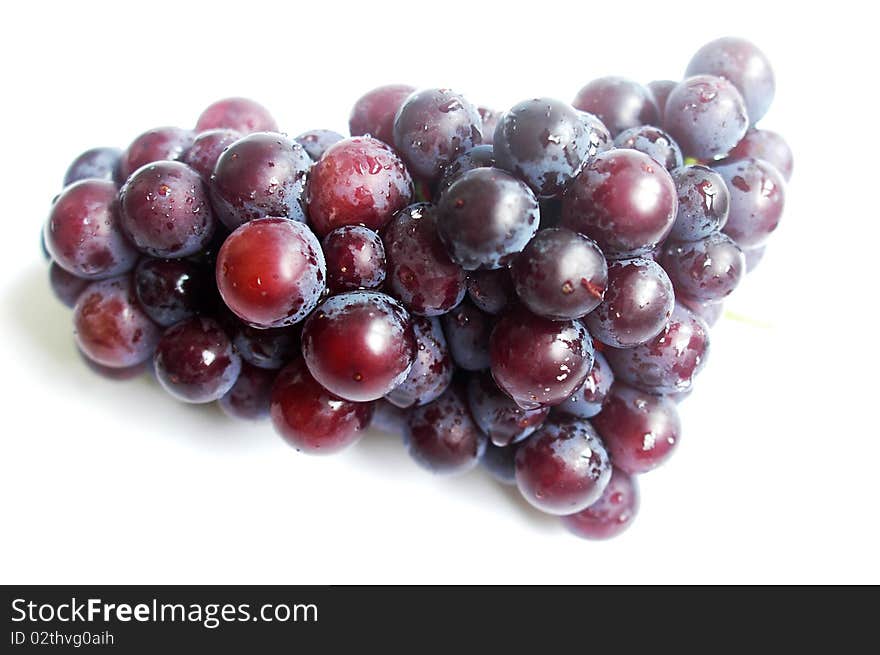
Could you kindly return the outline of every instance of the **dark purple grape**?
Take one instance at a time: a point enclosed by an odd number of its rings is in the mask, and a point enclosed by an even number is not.
[[[593,114],[583,111],[578,110],[578,114],[583,122],[587,130],[590,143],[588,153],[588,158],[592,158],[598,154],[614,148],[614,140],[611,133],[601,120]]]
[[[50,286],[57,299],[63,304],[69,308],[73,308],[82,291],[89,285],[90,281],[86,279],[78,277],[66,271],[53,261],[49,267],[49,276]]]
[[[554,321],[538,316],[518,307],[505,314],[492,331],[490,342],[491,373],[497,385],[522,408],[529,409],[560,404],[573,394],[584,382],[593,364],[593,342],[581,321]]]
[[[616,467],[630,474],[639,474],[652,470],[664,462],[670,456],[680,440],[681,428],[675,401],[667,397],[649,394],[618,383],[613,388],[602,411],[591,422],[600,435]]]
[[[606,350],[606,355],[618,379],[644,391],[655,394],[678,393],[689,390],[697,373],[704,367],[709,350],[709,338],[708,327],[705,322],[681,304],[677,303],[668,323],[660,333],[650,341],[631,348],[622,349],[610,348]]]
[[[78,277],[90,279],[102,279],[126,273],[134,267],[138,257],[138,252],[125,237],[119,225],[116,185],[106,180],[83,180],[69,186],[61,193],[52,207],[44,229],[44,242],[53,260],[66,271]]]
[[[444,394],[429,404],[414,408],[410,412],[404,432],[404,441],[407,451],[419,465],[436,474],[458,474],[469,470],[477,465],[485,450],[487,442],[486,436],[482,434],[472,419],[462,392],[455,386],[451,386]]]
[[[195,254],[210,241],[216,228],[216,221],[205,185],[197,172],[183,163],[172,161],[162,161],[142,167],[130,176],[120,191],[120,224],[126,235],[139,250],[155,257],[179,258]]]
[[[698,75],[681,81],[670,93],[665,110],[663,126],[677,142],[685,156],[707,161],[725,156],[741,140],[749,126],[748,116],[742,97],[735,87],[725,79],[708,75]]]
[[[384,397],[392,404],[402,408],[424,405],[436,399],[450,386],[454,371],[454,367],[439,319],[416,316],[411,316],[411,323],[416,345],[416,355],[411,369],[405,380]]]
[[[508,396],[499,389],[488,372],[472,375],[468,384],[468,400],[471,414],[481,431],[488,436],[492,443],[497,446],[509,446],[528,437],[544,423],[550,411],[550,407],[540,407],[536,409],[527,410],[520,407]]]
[[[351,445],[360,439],[371,422],[374,404],[370,402],[354,402],[340,398],[321,386],[311,375],[302,358],[297,358],[280,372],[273,386],[270,412],[275,429],[287,442],[301,452],[312,454],[333,454]]]
[[[704,302],[684,297],[675,299],[689,309],[709,327],[711,327],[716,324],[723,314],[723,302]],[[746,259],[748,265],[748,255]]]
[[[322,245],[327,268],[327,287],[331,294],[360,289],[373,289],[381,286],[386,276],[386,257],[384,245],[378,234],[364,226],[348,225],[333,230],[327,234],[323,240]]]
[[[408,314],[402,306],[389,296],[373,291],[354,291],[329,297],[312,313],[303,325],[302,340],[302,352],[311,375],[330,392],[347,400],[365,402],[381,398],[392,391],[407,378],[416,356],[416,343]]]
[[[582,386],[564,402],[554,408],[557,412],[584,419],[591,418],[600,412],[613,384],[615,377],[610,365],[602,354],[597,350],[594,354],[594,361],[591,370]]]
[[[466,291],[466,274],[460,266],[451,260],[447,251],[438,234],[437,208],[429,204],[421,203],[406,208],[395,216],[385,229],[383,237],[387,250],[388,285],[391,292],[413,313],[430,316],[443,314],[460,303]]]
[[[677,197],[674,183],[668,172],[651,157],[635,150],[617,149],[598,154],[574,180],[564,196],[562,204],[562,225],[594,239],[607,257],[620,258],[649,251],[667,236],[673,224],[677,209]]]
[[[237,97],[231,97],[214,102],[201,113],[196,125],[196,131],[201,133],[212,129],[232,129],[244,135],[256,132],[277,132],[278,125],[265,107],[254,101],[247,98]]]
[[[471,272],[468,276],[467,284],[468,296],[473,303],[483,312],[495,315],[500,313],[516,300],[516,292],[508,269],[494,269],[492,270],[480,270]]]
[[[662,124],[665,111],[665,107],[668,97],[672,90],[679,82],[671,80],[656,80],[650,82],[646,85],[652,96],[658,109],[660,124]]]
[[[745,249],[753,249],[763,245],[778,225],[784,208],[785,198],[785,183],[781,173],[771,164],[757,159],[748,159],[719,165],[715,169],[724,180],[730,193],[730,208],[728,220],[722,230],[736,241],[739,246]]]
[[[495,131],[501,115],[500,112],[479,105],[478,110],[481,119],[483,142],[489,144],[493,143]]]
[[[153,323],[138,303],[130,276],[126,275],[92,283],[80,294],[75,306],[73,318],[76,343],[84,355],[98,364],[113,368],[128,368],[144,362],[152,355],[161,335],[160,328]]]
[[[490,442],[487,444],[486,449],[480,461],[482,465],[490,474],[495,480],[503,484],[512,486],[516,486],[515,463],[518,446],[514,445],[503,447],[496,446]]]
[[[608,484],[598,500],[582,511],[562,517],[561,521],[570,532],[581,538],[595,540],[608,539],[619,535],[630,526],[639,509],[639,494],[638,483],[634,477],[614,467]]]
[[[320,244],[312,232],[305,224],[282,218],[263,218],[243,224],[226,239],[217,257],[216,270],[217,285],[224,302],[239,318],[256,327],[283,327],[299,322],[315,308],[325,289],[326,267]]]
[[[690,165],[675,169],[671,173],[678,195],[678,210],[669,238],[681,241],[695,241],[706,237],[724,227],[728,219],[730,203],[730,194],[724,181],[720,175],[711,169],[701,165]]]
[[[600,438],[588,421],[571,418],[561,418],[548,422],[519,447],[516,458],[516,479],[518,488],[527,501],[540,510],[551,514],[566,515],[583,510],[598,501],[611,478],[612,466],[607,451]]]
[[[186,260],[167,260],[144,257],[138,264],[134,273],[134,283],[137,296],[142,307],[152,320],[164,328],[194,316],[204,307],[213,282],[209,271],[194,263]]]
[[[270,402],[273,383],[276,377],[276,371],[259,368],[242,361],[241,371],[234,385],[218,402],[224,413],[231,417],[248,420],[257,420],[268,418],[270,410]]]
[[[121,149],[106,147],[97,147],[86,151],[79,155],[70,165],[65,174],[63,183],[65,187],[81,180],[90,179],[97,179],[109,181],[115,181],[122,153]]]
[[[748,249],[743,251],[745,257],[746,267],[746,273],[752,272],[758,265],[763,258],[766,249],[766,245],[752,249]]]
[[[793,169],[793,155],[789,146],[779,134],[770,130],[753,128],[747,132],[743,138],[725,159],[725,163],[752,158],[764,160],[777,168],[782,174],[787,183],[790,179]]]
[[[746,264],[742,250],[731,238],[722,233],[715,233],[704,239],[692,242],[667,242],[660,260],[670,279],[677,294],[700,301],[717,302],[728,296],[738,285],[745,274]]]
[[[484,144],[473,147],[459,156],[445,168],[441,179],[437,186],[437,196],[441,195],[456,181],[464,174],[474,169],[494,167],[496,163],[493,146]]]
[[[482,312],[466,299],[456,307],[441,317],[441,322],[450,352],[455,365],[465,370],[476,371],[488,368],[490,364],[489,355],[489,340],[493,325],[493,321],[490,316]]]
[[[312,167],[306,189],[309,223],[318,235],[322,237],[335,228],[345,225],[362,225],[377,231],[387,224],[394,214],[412,202],[413,192],[412,180],[402,161],[389,145],[370,137],[356,137],[338,142],[329,148],[322,158]]]
[[[743,97],[752,125],[761,119],[767,112],[775,94],[775,78],[768,59],[755,45],[745,39],[733,37],[723,37],[715,40],[701,47],[693,57],[687,67],[686,76],[706,74],[721,77],[730,81],[739,91]]]
[[[379,400],[374,402],[375,410],[371,422],[370,427],[380,431],[392,434],[402,435],[404,431],[408,416],[408,411],[404,410],[393,405],[385,400]]]
[[[602,302],[607,282],[607,268],[606,261],[600,249],[591,239],[565,228],[550,228],[539,231],[511,265],[510,272],[518,297],[531,312],[550,319],[561,320],[580,318],[594,309]]]
[[[279,369],[296,357],[299,353],[299,331],[297,326],[289,327],[262,329],[253,327],[244,323],[236,322],[233,334],[233,342],[236,349],[244,361],[255,367],[271,370]]]
[[[673,287],[666,273],[658,263],[643,257],[610,263],[608,270],[608,283],[603,303],[587,316],[584,320],[592,336],[606,345],[621,348],[631,347],[647,341],[657,335],[663,328],[671,315],[674,305]]]
[[[438,231],[453,260],[467,270],[500,268],[506,266],[522,250],[538,230],[540,217],[537,200],[532,192],[523,182],[496,168],[480,168],[465,173],[441,196],[438,206]]]
[[[567,104],[548,98],[538,98],[518,103],[501,116],[494,137],[494,152],[498,167],[508,171],[528,184],[539,198],[559,197],[573,177],[579,172],[590,151],[590,135],[582,119],[574,108]]]
[[[397,84],[379,87],[370,91],[357,100],[353,107],[349,120],[349,131],[352,136],[369,135],[390,145],[394,144],[393,128],[395,117],[401,105],[416,89],[407,85]]]
[[[394,144],[412,174],[431,182],[438,180],[445,166],[455,160],[461,153],[482,142],[481,121],[478,110],[460,95],[448,89],[429,89],[413,93],[401,105],[394,120],[393,132]]]
[[[301,145],[309,156],[314,161],[318,161],[329,147],[345,138],[344,136],[334,131],[325,129],[316,129],[304,132],[293,139]]]
[[[142,133],[127,148],[122,155],[119,164],[119,181],[124,181],[133,173],[144,165],[160,161],[181,159],[184,153],[192,144],[195,136],[192,131],[174,127],[161,127]]]
[[[683,165],[683,159],[681,150],[671,136],[659,128],[648,125],[628,129],[620,133],[615,140],[614,143],[617,148],[633,149],[648,155],[670,171]]]
[[[210,186],[212,203],[219,218],[231,230],[251,220],[267,217],[279,217],[305,221],[305,215],[301,201],[307,174],[312,162],[303,148],[292,140],[280,134],[267,132],[257,132],[241,138],[223,151],[216,163]]]
[[[228,129],[213,129],[201,133],[195,138],[192,144],[182,156],[182,161],[198,172],[205,183],[209,183],[219,157],[226,149],[242,137],[241,133]]]
[[[576,108],[594,115],[611,131],[612,137],[631,127],[658,124],[658,109],[651,93],[641,84],[619,77],[610,76],[593,80],[579,91],[572,104]]]

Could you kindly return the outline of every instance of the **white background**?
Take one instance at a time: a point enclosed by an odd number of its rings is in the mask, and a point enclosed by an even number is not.
[[[0,47],[3,93],[0,102],[2,214],[0,343],[3,349],[0,475],[0,583],[138,583],[673,582],[880,582],[876,467],[880,461],[878,418],[877,270],[878,213],[877,39],[867,16],[843,1],[813,9],[786,3],[671,3],[623,3],[613,13],[581,3],[349,3],[178,2],[13,4],[4,9]],[[202,107],[219,97],[246,94],[266,104],[291,135],[318,126],[344,132],[351,104],[363,91],[387,82],[454,87],[476,102],[503,109],[528,96],[547,95],[570,100],[582,84],[603,74],[620,74],[644,81],[681,76],[693,50],[725,33],[751,38],[771,57],[777,76],[777,100],[763,124],[784,133],[797,156],[786,213],[765,260],[726,305],[732,313],[714,329],[711,361],[681,411],[686,433],[673,460],[642,478],[642,511],[630,532],[603,544],[577,540],[478,470],[461,478],[433,478],[411,463],[396,437],[373,433],[351,450],[330,459],[302,456],[276,438],[270,426],[233,423],[214,408],[176,405],[149,379],[114,384],[88,372],[74,351],[69,312],[50,295],[37,235],[69,160],[90,145],[126,145],[137,133],[159,124],[193,125]]]

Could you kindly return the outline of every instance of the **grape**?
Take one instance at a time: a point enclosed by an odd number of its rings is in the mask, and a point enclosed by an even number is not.
[[[466,270],[475,270],[479,268],[494,269],[506,266],[534,235],[539,227],[539,213],[537,199],[525,184],[503,171],[493,168],[479,168],[463,174],[441,197],[438,206],[438,231],[450,254],[451,258]]]
[[[658,335],[646,343],[627,349],[608,348],[606,355],[618,379],[647,392],[655,394],[678,393],[691,390],[694,376],[704,367],[709,350],[708,325],[682,304],[677,303],[668,323]]]
[[[688,308],[709,327],[711,327],[716,324],[723,314],[723,302],[707,302],[699,301],[685,297],[675,299]],[[748,256],[746,261],[748,262]]]
[[[516,298],[516,293],[508,269],[494,269],[492,270],[480,270],[471,272],[468,276],[467,283],[468,297],[480,310],[486,313],[495,315],[500,313],[510,305]]]
[[[603,442],[588,421],[571,418],[548,421],[518,448],[515,464],[516,485],[527,501],[540,510],[550,514],[565,515],[580,511],[598,501],[610,480],[612,472],[611,462]]]
[[[398,407],[405,408],[424,405],[436,399],[449,387],[453,377],[454,367],[439,319],[416,316],[411,316],[411,322],[416,345],[415,359],[406,379],[386,396],[386,400]]]
[[[752,249],[762,246],[778,225],[784,207],[785,197],[785,184],[782,176],[776,168],[765,162],[754,158],[718,165],[715,169],[726,183],[730,194],[730,208],[729,217],[723,231],[733,239],[741,248]]]
[[[558,197],[581,168],[590,151],[590,135],[581,117],[570,105],[548,98],[538,98],[521,102],[503,114],[499,121],[494,137],[494,152],[498,167],[508,171],[528,184],[539,198]]]
[[[123,234],[119,225],[117,205],[117,190],[114,183],[103,180],[84,180],[66,187],[52,207],[44,229],[44,242],[53,260],[66,271],[78,277],[90,279],[102,279],[120,275],[131,270],[137,261],[138,253]]]
[[[394,120],[393,131],[394,144],[412,174],[431,182],[438,180],[444,167],[468,149],[482,142],[481,120],[476,108],[460,95],[448,89],[428,89],[411,94],[400,107]]]
[[[700,160],[711,160],[725,156],[742,139],[749,125],[745,104],[738,90],[727,80],[709,75],[698,75],[681,81],[670,93],[665,109],[663,127],[676,141],[685,155]]]
[[[793,168],[793,155],[789,146],[779,134],[770,130],[753,128],[747,132],[743,138],[729,154],[724,163],[752,158],[764,160],[776,167],[783,176],[786,182],[790,180]]]
[[[384,245],[378,234],[366,227],[349,225],[334,229],[325,236],[322,243],[327,269],[327,287],[331,294],[339,293],[350,290],[379,288],[386,278],[386,257]]]
[[[375,409],[370,426],[377,430],[391,434],[403,434],[408,416],[408,411],[404,410],[393,405],[385,400],[379,400],[374,402]]]
[[[415,91],[414,87],[398,84],[379,87],[370,91],[356,101],[349,120],[349,131],[352,136],[370,135],[390,145],[394,144],[393,130],[394,120],[398,110],[405,100]]]
[[[704,239],[692,242],[671,242],[667,243],[660,261],[672,282],[677,294],[700,301],[721,301],[737,287],[745,273],[746,264],[743,252],[735,242],[723,233],[715,233]]]
[[[474,169],[494,167],[496,163],[493,145],[478,145],[468,150],[459,156],[445,168],[441,179],[437,186],[437,196],[441,195],[456,181],[464,174]]]
[[[149,359],[134,365],[126,367],[111,367],[105,366],[96,362],[83,353],[81,349],[77,348],[77,352],[82,362],[93,372],[106,379],[114,381],[126,381],[135,379],[141,376],[151,368],[151,360]]]
[[[674,294],[671,282],[661,266],[652,260],[640,258],[612,262],[608,268],[608,283],[603,303],[584,318],[591,335],[604,344],[620,348],[632,347],[649,340],[661,331],[671,315],[674,304]]]
[[[136,294],[142,308],[152,320],[164,328],[194,316],[203,307],[206,295],[210,292],[211,284],[210,273],[200,266],[187,260],[167,260],[145,257],[140,260],[134,272],[134,282]]]
[[[500,112],[479,105],[477,109],[481,119],[483,142],[489,144],[493,143],[495,131],[501,115]]]
[[[242,361],[241,372],[231,389],[218,401],[220,407],[225,414],[233,418],[248,420],[257,420],[269,417],[272,386],[276,376],[276,371],[256,367]]]
[[[192,144],[185,152],[182,157],[183,162],[198,172],[205,183],[209,183],[219,157],[226,149],[242,137],[240,133],[233,130],[218,128],[202,132],[194,140]]]
[[[646,85],[652,96],[658,109],[659,121],[662,124],[665,112],[665,108],[668,97],[672,90],[679,82],[671,80],[656,80],[650,82]]]
[[[404,431],[404,443],[408,452],[419,465],[435,474],[460,474],[475,467],[485,451],[487,440],[474,423],[461,390],[453,386],[437,399],[430,403],[411,410]]]
[[[302,194],[311,160],[301,146],[283,135],[266,132],[256,132],[240,139],[223,151],[216,163],[210,186],[212,203],[219,218],[231,230],[248,221],[266,217],[281,217],[304,221],[305,217],[302,203]]]
[[[515,308],[503,316],[492,331],[490,342],[491,373],[498,386],[522,408],[530,409],[562,403],[582,385],[593,364],[593,345],[590,336],[580,321],[553,321],[533,314],[521,308]]]
[[[344,225],[363,225],[373,230],[380,230],[395,213],[410,204],[413,194],[412,180],[401,160],[389,146],[372,137],[357,137],[336,142],[312,168],[306,190],[306,199],[310,224],[320,237],[336,228]]]
[[[123,153],[119,162],[119,180],[124,181],[133,173],[144,165],[160,161],[181,159],[184,153],[192,144],[195,136],[191,131],[173,127],[161,127],[143,133],[136,138]]]
[[[155,257],[179,258],[197,253],[210,241],[215,229],[216,221],[205,187],[200,176],[195,170],[180,162],[168,161],[143,166],[130,176],[120,191],[120,224],[126,235],[139,250]]]
[[[620,77],[610,76],[593,80],[579,91],[572,104],[576,108],[594,115],[611,131],[612,137],[625,130],[642,125],[653,125],[658,123],[658,109],[650,92],[643,86],[635,82]]]
[[[592,238],[607,256],[617,258],[647,252],[665,238],[671,229],[677,210],[677,197],[674,183],[668,172],[651,157],[635,150],[618,149],[600,153],[589,163],[572,183],[562,199],[562,225]]]
[[[81,180],[90,179],[97,179],[109,181],[115,181],[122,153],[119,148],[101,147],[88,150],[80,154],[70,165],[65,174],[63,182],[65,187]]]
[[[232,332],[234,345],[243,360],[252,366],[269,370],[275,370],[281,368],[299,354],[299,331],[297,326],[265,329],[253,327],[236,321]]]
[[[318,161],[323,155],[329,147],[345,138],[344,136],[334,131],[325,129],[315,129],[303,133],[293,139],[301,145],[309,156],[314,161]]]
[[[587,129],[590,143],[588,153],[588,158],[592,158],[601,152],[614,148],[614,140],[611,133],[601,120],[593,114],[583,111],[578,110],[578,114]]]
[[[610,365],[603,355],[599,351],[595,351],[593,365],[582,386],[567,399],[555,408],[556,412],[584,419],[591,418],[600,412],[613,384],[615,377]]]
[[[669,235],[671,239],[682,241],[694,241],[702,239],[723,228],[728,219],[730,203],[730,194],[722,177],[711,169],[701,165],[691,165],[678,168],[670,172],[678,193],[678,208],[675,221]]]
[[[373,291],[354,291],[330,297],[324,301],[304,323],[302,335],[302,350],[306,364],[313,377],[331,392],[347,400],[363,402],[379,399],[389,393],[405,380],[415,360],[416,344],[409,316],[404,308],[389,296]]]
[[[615,466],[630,474],[638,474],[648,472],[663,463],[672,453],[680,438],[681,428],[675,401],[667,397],[649,394],[619,383],[614,386],[602,412],[593,419],[592,423],[602,438]]]
[[[196,317],[181,322],[167,329],[159,340],[154,357],[154,365],[157,379],[165,390],[178,400],[191,403],[206,403],[221,399],[234,385],[241,370],[242,362],[225,331],[216,320],[204,317]]]
[[[518,297],[530,311],[543,317],[560,320],[579,318],[590,312],[602,302],[607,280],[607,265],[602,252],[593,241],[584,236],[564,228],[549,228],[540,231],[511,265],[511,275]]]
[[[271,417],[275,429],[285,440],[299,451],[311,454],[332,454],[350,446],[361,438],[371,421],[374,409],[373,403],[354,402],[340,398],[321,386],[311,375],[303,359],[298,357],[280,372],[273,386],[271,396]]]
[[[515,460],[518,449],[516,445],[501,447],[495,445],[489,442],[480,461],[482,465],[496,481],[506,485],[512,486],[516,486],[515,465]]]
[[[93,282],[80,293],[75,306],[73,320],[77,345],[85,356],[98,364],[112,368],[126,368],[142,363],[151,356],[159,340],[161,332],[138,304],[130,275]]]
[[[766,250],[766,246],[760,246],[756,248],[748,249],[743,251],[745,257],[746,267],[746,273],[752,272],[755,269],[762,259]]]
[[[325,287],[326,266],[319,242],[305,224],[281,218],[264,218],[245,223],[233,232],[224,243],[218,255],[216,267],[217,286],[226,305],[241,319],[256,327],[280,327],[294,324],[306,317],[318,303]]]
[[[550,411],[550,407],[543,407],[527,410],[520,407],[498,388],[491,376],[487,373],[471,375],[468,385],[468,399],[471,415],[483,433],[487,435],[495,446],[509,446],[528,437],[544,423]]]
[[[755,45],[745,39],[733,37],[724,37],[711,42],[700,48],[691,60],[687,68],[686,76],[705,74],[726,78],[737,88],[742,95],[751,121],[753,125],[765,115],[773,99],[775,91],[775,78],[768,59]]]
[[[265,107],[250,99],[238,97],[233,97],[216,101],[206,108],[199,117],[196,126],[196,131],[201,133],[213,129],[231,129],[243,134],[248,134],[258,132],[278,132],[278,125]]]
[[[89,280],[75,276],[62,268],[55,262],[51,262],[49,268],[49,279],[51,288],[57,299],[63,304],[69,308],[73,308],[82,291],[90,284]]]
[[[471,371],[478,371],[489,367],[489,340],[493,325],[492,321],[489,316],[482,312],[466,299],[455,308],[440,318],[444,332],[453,361],[457,367]]]
[[[683,159],[681,151],[677,143],[664,131],[652,126],[646,125],[628,129],[620,133],[615,140],[614,143],[617,148],[633,149],[648,155],[670,171],[682,165]]]
[[[629,475],[618,468],[614,467],[609,482],[598,501],[580,512],[562,517],[561,521],[570,532],[585,539],[606,539],[614,537],[626,530],[631,524],[638,511],[639,505],[639,495],[638,484],[634,476]]]
[[[466,275],[463,269],[451,260],[438,234],[437,210],[431,205],[422,203],[410,206],[397,214],[385,229],[383,236],[387,248],[388,284],[390,291],[413,313],[431,316],[443,314],[460,303],[465,294]]]

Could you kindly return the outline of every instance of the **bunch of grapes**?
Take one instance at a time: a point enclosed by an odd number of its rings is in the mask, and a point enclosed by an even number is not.
[[[72,310],[76,344],[90,367],[116,379],[150,369],[169,395],[188,403],[217,403],[230,416],[246,419],[270,418],[279,435],[301,452],[327,455],[361,439],[368,426],[400,432],[413,459],[432,473],[459,474],[481,464],[501,482],[516,485],[526,500],[584,538],[609,538],[627,528],[638,508],[637,476],[662,464],[679,444],[681,429],[676,407],[707,360],[710,325],[719,317],[722,302],[757,261],[780,218],[793,155],[779,134],[757,128],[774,95],[774,75],[764,55],[747,40],[726,38],[707,43],[692,59],[682,80],[641,84],[614,76],[592,81],[578,92],[572,104],[548,98],[526,99],[502,114],[473,104],[454,91],[394,85],[374,89],[354,103],[348,137],[323,129],[288,138],[263,106],[242,98],[223,99],[204,110],[193,130],[162,126],[139,135],[125,150],[98,148],[83,153],[71,164],[44,228],[52,288]]]

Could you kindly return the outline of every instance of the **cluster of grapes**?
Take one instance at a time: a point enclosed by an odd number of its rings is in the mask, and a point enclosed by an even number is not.
[[[74,312],[76,342],[88,364],[117,379],[151,368],[165,390],[186,403],[218,402],[229,415],[251,419],[269,416],[278,432],[301,452],[332,453],[355,442],[369,425],[402,432],[412,458],[434,473],[461,473],[482,462],[495,477],[518,488],[531,505],[562,518],[575,535],[605,538],[623,531],[638,509],[635,478],[667,460],[681,437],[676,405],[707,358],[710,326],[780,220],[792,154],[778,134],[755,127],[775,93],[773,74],[764,54],[746,40],[727,38],[709,43],[695,54],[683,80],[639,84],[615,76],[598,79],[581,88],[572,105],[549,98],[529,99],[501,114],[473,105],[455,91],[394,85],[374,89],[356,102],[350,118],[351,138],[323,129],[288,139],[262,105],[240,98],[218,101],[203,112],[193,130],[164,127],[143,133],[124,151],[102,147],[85,152],[71,164],[43,231],[53,290]]]

